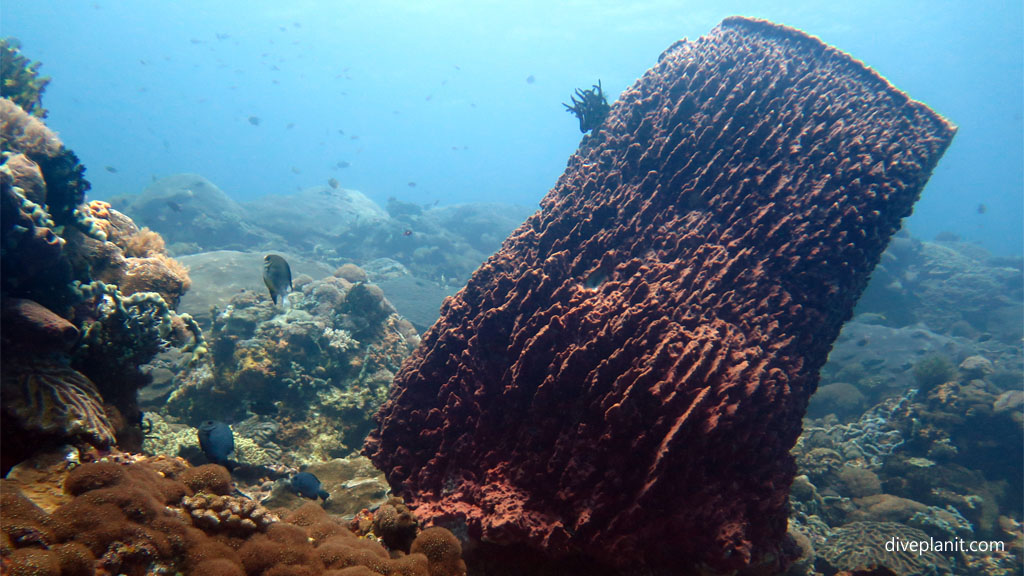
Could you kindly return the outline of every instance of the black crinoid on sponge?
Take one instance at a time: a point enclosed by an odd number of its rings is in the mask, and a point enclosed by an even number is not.
[[[576,89],[574,94],[571,98],[573,105],[563,104],[568,111],[576,115],[579,120],[581,132],[585,133],[601,125],[610,111],[610,107],[603,93],[600,80],[588,90]]]

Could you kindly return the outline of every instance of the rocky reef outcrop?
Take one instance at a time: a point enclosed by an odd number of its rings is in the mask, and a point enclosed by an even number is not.
[[[137,448],[141,439],[136,392],[149,381],[138,367],[169,345],[180,345],[190,354],[203,351],[201,333],[190,317],[175,314],[173,308],[189,286],[187,270],[167,255],[160,236],[147,229],[139,229],[130,219],[101,202],[86,203],[85,196],[90,187],[77,158],[41,120],[40,94],[45,83],[37,75],[38,65],[30,63],[6,42],[0,43],[5,71],[4,96],[0,101],[0,254],[0,311],[2,323],[0,382],[3,397],[2,456],[4,471],[34,451],[67,442],[106,449],[116,442]]]
[[[418,515],[437,523],[464,527],[469,537],[493,543],[531,548],[555,556],[578,552],[618,568],[647,573],[779,569],[793,556],[785,547],[788,488],[795,473],[792,448],[820,368],[889,239],[912,207],[956,128],[853,59],[801,32],[762,21],[730,17],[704,39],[676,43],[614,106],[603,126],[587,137],[540,208],[442,309],[442,316],[401,370],[365,450]]]
[[[265,291],[237,293],[224,309],[215,311],[208,335],[210,355],[181,374],[168,398],[155,401],[153,407],[194,425],[208,419],[237,423],[249,418],[274,425],[274,434],[259,441],[260,448],[278,455],[277,461],[292,465],[344,457],[358,450],[372,426],[372,415],[385,398],[394,373],[420,340],[413,326],[397,314],[378,286],[364,281],[352,282],[342,276],[357,277],[358,267],[352,266],[317,281],[303,275],[296,278],[288,310],[273,305]]]

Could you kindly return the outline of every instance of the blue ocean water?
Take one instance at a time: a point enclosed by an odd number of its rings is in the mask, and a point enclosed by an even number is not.
[[[866,62],[900,88],[958,124],[961,130],[935,173],[908,225],[913,234],[926,239],[946,230],[1004,256],[1021,254],[1024,216],[1022,101],[1022,7],[1020,1],[780,2],[585,1],[549,2],[276,1],[170,2],[6,0],[0,5],[0,34],[20,38],[25,55],[44,64],[41,72],[54,78],[44,97],[49,123],[88,166],[93,200],[139,192],[156,177],[182,172],[202,173],[238,200],[322,184],[332,177],[383,204],[388,197],[427,205],[490,200],[535,205],[554,183],[580,139],[576,120],[561,108],[574,89],[600,81],[611,98],[633,83],[676,39],[701,36],[731,14],[761,17],[802,29]]]

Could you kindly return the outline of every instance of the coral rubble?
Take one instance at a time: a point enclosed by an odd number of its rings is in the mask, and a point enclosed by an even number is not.
[[[365,450],[418,515],[440,525],[463,526],[471,538],[507,545],[524,545],[556,556],[578,551],[617,567],[651,573],[752,568],[770,570],[786,565],[787,492],[796,467],[789,453],[800,431],[801,419],[829,349],[889,240],[918,197],[956,128],[852,58],[798,31],[758,20],[731,18],[701,40],[673,44],[654,68],[623,93],[601,128],[587,136],[541,207],[442,309],[442,316],[400,371]]]

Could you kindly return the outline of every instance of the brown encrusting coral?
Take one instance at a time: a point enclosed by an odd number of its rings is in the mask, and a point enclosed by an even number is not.
[[[124,574],[130,576],[169,573],[204,575],[243,574],[250,576],[345,574],[357,573],[356,566],[371,575],[435,576],[465,576],[458,540],[447,530],[434,528],[422,532],[412,544],[412,552],[386,548],[373,539],[358,537],[313,503],[287,514],[283,520],[250,499],[208,493],[208,489],[224,491],[211,467],[191,468],[178,459],[136,459],[135,463],[97,462],[80,465],[63,478],[64,489],[72,498],[49,514],[20,492],[16,484],[5,480],[0,495],[2,544],[0,554],[4,574]]]
[[[522,544],[554,556],[578,551],[621,568],[658,573],[784,568],[788,489],[796,468],[789,453],[827,353],[892,234],[908,214],[956,130],[952,125],[850,57],[799,31],[758,20],[730,17],[704,39],[676,43],[614,106],[604,124],[584,141],[542,206],[442,309],[442,317],[399,373],[365,450],[421,519],[466,527],[469,537],[507,545]]]

